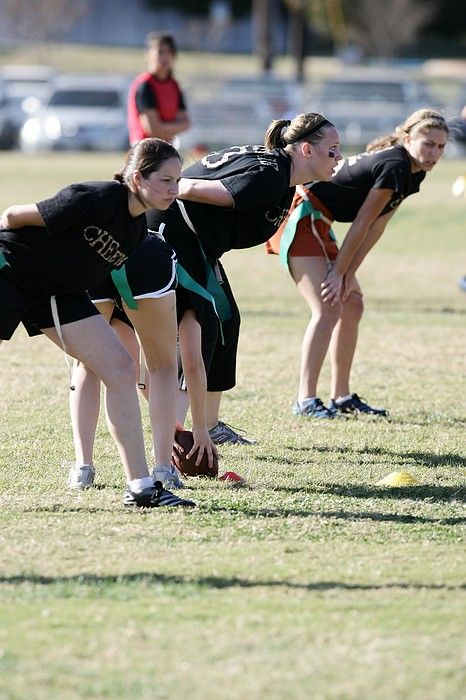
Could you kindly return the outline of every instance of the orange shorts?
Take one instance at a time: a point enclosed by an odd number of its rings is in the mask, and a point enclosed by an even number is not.
[[[311,216],[307,215],[298,222],[295,235],[288,252],[289,257],[307,256],[318,257],[325,257],[324,250],[329,260],[335,260],[338,253],[338,247],[331,234],[331,225],[322,220],[315,220],[314,225],[320,240],[318,240],[312,229],[312,223]],[[281,238],[285,227],[288,221],[288,216],[280,226],[276,233],[266,242],[266,253],[279,255]],[[325,215],[328,219],[333,220],[330,212],[320,201],[317,197],[307,190],[305,190],[313,207]],[[299,193],[295,193],[292,204],[290,209],[290,213],[304,200]]]

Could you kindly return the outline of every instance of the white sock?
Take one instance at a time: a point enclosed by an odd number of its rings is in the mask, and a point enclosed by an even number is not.
[[[130,480],[128,481],[128,485],[130,489],[133,493],[141,493],[145,489],[150,487],[154,485],[154,482],[151,476],[147,476],[142,478]]]
[[[350,394],[336,399],[335,403],[338,404],[340,404],[345,401],[352,399],[352,394]]]
[[[301,400],[298,400],[298,405],[303,409],[309,406],[317,397],[313,396],[315,397],[307,397]]]
[[[161,470],[165,471],[166,470],[171,471],[171,467],[168,465],[164,463],[160,463],[155,465],[155,471]]]

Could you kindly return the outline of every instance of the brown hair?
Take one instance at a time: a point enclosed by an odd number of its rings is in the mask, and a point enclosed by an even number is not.
[[[325,128],[335,126],[322,115],[318,113],[306,113],[295,116],[292,120],[278,119],[273,121],[269,126],[266,132],[264,140],[264,144],[267,149],[278,148],[285,148],[294,144],[300,141],[305,141],[309,143],[318,143],[323,137],[325,132]]]
[[[177,48],[176,43],[174,38],[171,34],[165,33],[150,32],[146,37],[145,44],[147,50],[154,48],[162,44],[166,46],[173,54],[177,54]]]
[[[181,156],[173,145],[159,138],[146,138],[135,144],[129,151],[124,168],[120,171],[114,173],[113,178],[129,187],[132,181],[132,177],[135,171],[139,171],[145,179],[153,172],[157,171],[162,165],[166,161],[173,158],[177,158],[182,162]]]
[[[444,118],[441,113],[432,109],[426,108],[415,111],[407,118],[404,123],[397,126],[393,133],[379,137],[367,144],[366,148],[366,152],[371,153],[396,144],[403,145],[404,138],[409,134],[415,134],[418,132],[424,133],[433,128],[444,130],[449,135],[449,128]]]

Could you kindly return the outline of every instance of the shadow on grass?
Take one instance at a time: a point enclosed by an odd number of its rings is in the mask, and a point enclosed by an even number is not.
[[[250,508],[246,503],[239,507],[209,506],[203,510],[208,513],[221,512],[228,512],[250,518],[260,517],[266,518],[312,517],[323,519],[353,521],[363,521],[368,520],[376,522],[387,522],[401,524],[421,524],[447,526],[466,524],[466,517],[451,517],[439,518],[417,515],[394,513],[384,513],[377,511],[362,511],[358,512],[343,510],[328,511],[324,510],[289,508]]]
[[[44,586],[73,584],[98,588],[109,585],[143,584],[147,586],[174,585],[191,585],[212,589],[241,588],[255,588],[264,587],[277,588],[281,587],[312,591],[330,591],[334,590],[355,591],[402,590],[425,590],[454,591],[466,589],[466,584],[452,585],[447,584],[395,582],[375,584],[363,583],[348,583],[341,581],[319,581],[304,583],[286,580],[254,580],[237,577],[219,577],[215,576],[193,577],[142,572],[132,574],[101,576],[87,574],[65,577],[55,577],[27,574],[8,576],[0,576],[0,584],[16,585],[29,584]]]
[[[394,500],[414,500],[419,501],[428,500],[432,502],[448,502],[457,501],[462,503],[466,501],[466,488],[456,486],[435,486],[431,485],[419,486],[390,487],[358,485],[347,485],[328,483],[319,485],[308,485],[304,487],[272,487],[274,491],[281,491],[285,493],[296,494],[310,493],[325,494],[355,498],[374,498]]]
[[[395,452],[378,447],[370,447],[358,449],[346,446],[342,447],[338,447],[334,446],[330,447],[315,446],[311,448],[307,447],[297,447],[289,445],[285,448],[293,452],[316,452],[325,454],[340,453],[346,456],[351,455],[369,455],[389,457],[392,462],[398,465],[405,464],[407,460],[411,460],[416,464],[431,468],[445,467],[456,468],[462,468],[466,467],[466,457],[456,453],[436,454],[416,451],[400,452]],[[278,457],[270,455],[255,457],[259,461],[276,461]],[[281,461],[292,464],[293,460],[281,459]],[[366,461],[363,466],[368,466]]]
[[[203,506],[200,502],[197,510],[182,510],[183,513],[195,514],[196,512],[204,514],[227,513],[247,518],[283,518],[295,517],[306,518],[311,517],[350,521],[359,521],[370,520],[376,522],[388,522],[402,524],[422,524],[448,526],[466,524],[466,518],[458,517],[436,518],[416,515],[384,513],[376,511],[358,512],[341,510],[329,511],[318,511],[314,509],[292,508],[250,508],[247,504],[227,506],[214,505],[210,504]],[[115,510],[110,508],[80,507],[61,505],[52,505],[25,509],[23,513],[78,513],[93,514],[106,512],[115,514]],[[149,509],[136,509],[130,512],[143,514],[150,512]]]

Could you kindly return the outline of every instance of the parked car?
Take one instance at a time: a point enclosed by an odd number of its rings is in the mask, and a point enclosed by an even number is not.
[[[263,143],[265,132],[272,119],[295,114],[301,110],[302,100],[300,86],[293,81],[266,76],[259,77],[231,78],[224,80],[202,80],[187,87],[186,92],[192,127],[179,136],[180,146],[183,150],[208,151],[232,145]]]
[[[0,80],[0,149],[6,149],[11,147],[12,137],[13,139],[10,116],[8,101],[6,95],[5,87],[3,81]]]
[[[38,110],[43,103],[48,99],[56,72],[54,68],[42,65],[6,65],[0,71],[0,79],[4,87],[4,92],[6,101],[5,118],[8,122],[8,138],[6,142],[2,142],[3,148],[13,148],[18,145],[19,133],[23,124],[32,113]]]
[[[323,114],[333,122],[340,131],[343,148],[362,148],[375,137],[391,132],[395,126],[403,122],[410,113],[419,108],[433,106],[432,98],[427,88],[422,82],[409,79],[380,76],[367,77],[329,78],[323,82],[315,101],[315,109]]]
[[[126,150],[129,146],[127,125],[126,102],[128,79],[104,75],[106,76],[62,76],[56,79],[53,90],[48,101],[40,111],[25,122],[20,133],[20,146],[22,151],[31,152],[57,150],[80,150],[115,151]]]

